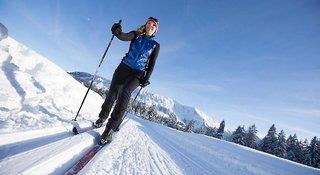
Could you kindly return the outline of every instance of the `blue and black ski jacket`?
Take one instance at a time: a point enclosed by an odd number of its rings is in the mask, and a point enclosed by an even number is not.
[[[154,38],[146,35],[140,35],[135,32],[136,31],[132,31],[128,33],[122,33],[122,32],[114,36],[123,41],[131,41],[130,45],[129,50],[126,54],[122,60],[122,62],[131,68],[136,71],[146,71],[145,77],[144,78],[148,80],[150,77],[154,67],[160,48],[160,44],[153,39]]]

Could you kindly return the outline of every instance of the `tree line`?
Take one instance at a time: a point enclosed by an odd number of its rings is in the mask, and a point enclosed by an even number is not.
[[[270,154],[296,162],[317,168],[320,168],[320,140],[316,136],[312,138],[311,143],[306,139],[302,140],[298,140],[297,134],[291,135],[287,138],[283,130],[278,133],[276,132],[276,128],[274,124],[273,124],[268,131],[267,135],[261,140],[257,137],[257,129],[255,125],[251,125],[246,131],[244,126],[238,126],[236,130],[232,134],[229,138],[229,141],[245,146],[265,152]]]

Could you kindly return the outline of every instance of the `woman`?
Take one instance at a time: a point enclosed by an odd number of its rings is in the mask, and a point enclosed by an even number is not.
[[[120,125],[124,114],[130,100],[131,94],[138,86],[144,87],[150,84],[149,79],[153,70],[160,48],[160,45],[153,39],[159,27],[159,23],[157,19],[153,17],[149,17],[144,25],[137,29],[137,31],[132,31],[128,33],[123,33],[121,25],[117,23],[114,24],[111,29],[112,33],[119,39],[123,41],[131,41],[130,46],[128,51],[115,71],[112,79],[108,94],[101,108],[101,111],[99,115],[99,119],[95,122],[95,127],[101,127],[103,123],[107,118],[115,100],[117,100],[114,108],[109,119],[104,132],[101,137],[100,143],[105,144],[111,142],[113,133],[117,130],[119,125]]]

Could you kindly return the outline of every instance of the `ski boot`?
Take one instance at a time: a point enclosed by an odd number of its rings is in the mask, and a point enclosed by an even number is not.
[[[98,144],[103,145],[110,143],[112,141],[112,137],[115,131],[113,129],[109,129],[111,130],[107,133],[104,132],[101,136],[100,143]]]
[[[102,127],[103,123],[105,120],[104,120],[100,118],[93,124],[95,128],[99,128]]]

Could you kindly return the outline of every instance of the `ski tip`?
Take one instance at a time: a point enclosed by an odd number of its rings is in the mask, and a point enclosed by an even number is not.
[[[75,127],[74,126],[72,130],[75,135],[79,134],[78,129]]]

